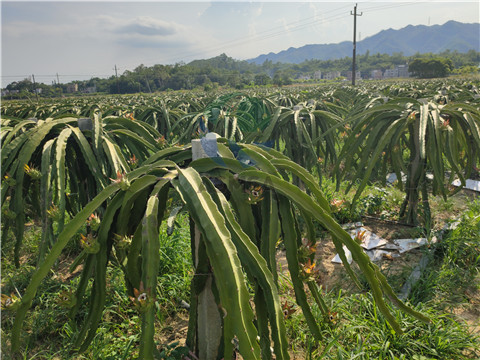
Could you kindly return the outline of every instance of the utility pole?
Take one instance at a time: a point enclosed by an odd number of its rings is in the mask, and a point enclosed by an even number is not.
[[[61,88],[59,80],[59,76],[57,71],[56,75],[57,79],[57,84],[56,89],[58,92],[58,94],[60,94]]]
[[[117,89],[117,93],[120,93],[119,87],[118,76],[116,63],[114,68],[115,72],[116,79]]]
[[[34,74],[32,74],[33,84],[34,92],[36,96],[37,104],[38,102],[38,94],[37,92],[35,79]]]
[[[352,85],[355,86],[356,72],[356,20],[357,16],[362,16],[363,13],[357,14],[357,4],[355,4],[353,13],[350,14],[354,16],[354,21],[353,40],[353,53],[352,72]]]
[[[146,74],[144,74],[146,83],[148,88],[149,92],[152,93],[149,83],[149,81]]]

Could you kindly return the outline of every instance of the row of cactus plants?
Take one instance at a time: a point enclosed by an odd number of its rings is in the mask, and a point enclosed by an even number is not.
[[[18,350],[22,320],[40,283],[73,235],[84,225],[101,221],[100,227],[90,225],[82,240],[84,250],[75,263],[84,265],[82,277],[75,295],[70,317],[75,318],[90,279],[94,280],[89,313],[74,345],[83,350],[92,339],[100,320],[105,296],[106,268],[114,248],[116,260],[123,268],[129,292],[142,312],[142,356],[149,357],[153,351],[151,294],[155,280],[155,239],[169,199],[180,195],[202,236],[202,261],[197,272],[213,267],[212,279],[227,275],[242,296],[230,299],[231,289],[218,288],[225,331],[221,351],[228,355],[232,348],[231,328],[255,319],[255,327],[241,329],[242,339],[235,333],[242,354],[257,333],[260,337],[259,349],[262,357],[268,358],[270,341],[274,341],[276,358],[287,358],[283,320],[279,314],[274,249],[279,237],[284,243],[297,301],[315,338],[321,340],[317,322],[312,315],[302,286],[305,281],[323,314],[329,314],[313,281],[308,276],[313,260],[311,250],[315,245],[312,221],[318,221],[332,233],[336,248],[343,258],[343,245],[347,246],[367,278],[379,307],[396,330],[401,330],[384,305],[383,294],[408,311],[395,297],[382,275],[344,231],[332,220],[329,206],[322,194],[319,181],[328,164],[336,166],[337,181],[361,179],[356,199],[373,174],[384,180],[387,169],[407,173],[407,195],[404,208],[410,222],[416,222],[415,200],[420,192],[424,202],[428,197],[425,178],[427,169],[434,169],[433,190],[447,196],[444,173],[448,168],[463,181],[478,162],[480,114],[473,98],[462,105],[411,99],[388,98],[365,93],[353,101],[352,94],[362,94],[347,88],[323,91],[324,100],[303,101],[303,96],[270,96],[259,98],[237,94],[226,94],[198,105],[187,99],[175,101],[177,112],[170,112],[165,103],[153,110],[119,106],[110,117],[108,107],[88,106],[92,127],[86,131],[79,130],[77,117],[66,114],[44,120],[20,119],[5,115],[2,119],[2,207],[4,214],[2,240],[6,240],[9,224],[15,229],[17,266],[27,208],[40,217],[43,230],[37,271],[18,306],[12,344]],[[220,132],[225,138],[219,146],[221,158],[191,161],[190,147],[178,145],[179,139],[188,142],[200,123],[200,118],[207,130]],[[245,279],[256,280],[255,308],[275,309],[273,313],[254,311],[246,305]],[[236,138],[249,142],[266,142],[273,139],[274,149],[230,142]],[[205,282],[193,280],[191,296],[198,296]],[[190,347],[198,347],[198,334],[191,330],[188,337]],[[209,178],[216,178],[227,190],[219,193]],[[301,244],[302,231],[307,233],[307,243]],[[215,249],[225,248],[220,260]],[[227,318],[237,311],[240,318]],[[169,142],[178,144],[161,150]],[[346,265],[349,274],[355,279],[354,272]],[[228,297],[226,308],[221,294]],[[317,168],[318,178],[310,175]],[[299,223],[309,224],[304,230]]]
[[[457,192],[464,186],[468,177],[477,172],[480,161],[480,112],[478,107],[463,103],[452,103],[444,105],[425,100],[421,101],[409,98],[396,98],[386,101],[382,98],[372,99],[372,106],[351,119],[351,125],[335,166],[335,172],[338,187],[345,178],[350,181],[350,189],[357,179],[359,181],[353,201],[358,200],[365,187],[372,177],[378,179],[385,185],[387,173],[392,172],[396,173],[398,186],[405,192],[405,198],[400,211],[400,217],[408,224],[418,224],[418,206],[421,198],[424,211],[424,223],[428,226],[431,221],[429,197],[430,188],[434,195],[441,194],[444,198]],[[455,189],[451,184],[456,177],[462,184]],[[406,182],[402,181],[402,174],[406,174]],[[432,174],[431,181],[427,177],[427,173]]]
[[[16,242],[15,251],[15,263],[19,265],[19,253],[23,236],[26,211],[36,214],[35,218],[40,218],[43,226],[42,244],[39,256],[41,261],[47,249],[54,241],[52,222],[57,222],[57,232],[61,232],[65,222],[65,213],[73,216],[98,194],[117,174],[128,172],[164,145],[158,140],[162,138],[155,129],[147,124],[120,117],[101,117],[97,115],[90,119],[86,119],[88,123],[87,129],[82,131],[79,126],[82,120],[73,117],[21,120],[2,117],[2,134],[1,175],[3,180],[1,192],[2,209],[4,210],[3,235],[6,236],[10,225],[14,226]]]

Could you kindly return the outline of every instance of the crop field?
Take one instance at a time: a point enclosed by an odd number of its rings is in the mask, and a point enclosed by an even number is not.
[[[319,86],[250,89],[245,91],[175,92],[113,96],[91,96],[33,101],[4,101],[1,106],[1,350],[3,359],[310,359],[478,359],[480,355],[480,192],[466,187],[480,180],[480,82],[479,78],[359,84],[356,88],[338,83]],[[365,251],[369,235],[384,242],[371,253]],[[405,251],[399,244],[410,238],[418,243]]]

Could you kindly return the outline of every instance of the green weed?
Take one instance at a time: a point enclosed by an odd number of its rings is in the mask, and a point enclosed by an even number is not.
[[[470,300],[468,295],[471,291],[475,292],[478,287],[473,280],[480,275],[480,201],[475,201],[470,204],[469,208],[463,215],[457,227],[453,230],[447,233],[441,241],[434,245],[431,252],[431,264],[421,279],[414,288],[411,295],[411,301],[415,303],[427,301],[435,299],[439,306],[447,307],[453,304],[464,303]]]
[[[429,324],[425,324],[397,310],[392,311],[396,319],[400,323],[404,333],[396,334],[388,324],[383,316],[377,309],[371,295],[365,294],[345,295],[340,292],[324,294],[333,317],[333,321],[324,323],[322,327],[323,341],[319,344],[314,344],[309,337],[301,336],[307,331],[306,326],[301,319],[301,314],[293,314],[287,321],[287,328],[290,334],[296,337],[291,350],[300,353],[302,348],[306,359],[418,359],[475,359],[480,355],[478,347],[479,338],[472,335],[462,323],[455,321],[452,317],[434,309],[430,304],[418,304],[414,309],[427,315],[433,321]],[[316,316],[322,317],[317,308]]]
[[[60,295],[69,290],[76,287],[79,277],[62,282],[61,278],[65,265],[59,264],[55,272],[51,273],[41,285],[32,306],[32,310],[27,317],[24,336],[25,349],[22,353],[25,359],[97,359],[107,360],[130,359],[137,357],[140,338],[140,316],[128,296],[121,267],[114,265],[107,268],[107,296],[101,324],[91,344],[83,354],[78,354],[71,346],[81,327],[81,320],[86,316],[88,305],[83,303],[74,321],[68,317],[68,308],[59,306]],[[180,300],[189,300],[191,273],[190,239],[187,215],[177,216],[177,225],[169,237],[166,233],[166,228],[162,227],[160,234],[160,271],[158,276],[157,299],[157,328],[161,327],[168,317],[178,310]],[[2,256],[2,294],[22,294],[35,268],[37,245],[41,230],[37,227],[31,227],[26,233],[22,254],[23,264],[18,270],[8,256]],[[2,312],[2,349],[9,349],[9,332],[13,323],[14,312],[6,310]],[[73,243],[66,252],[64,262],[73,261],[78,242]],[[7,245],[1,249],[6,254],[14,250]],[[3,359],[10,360],[9,354],[4,353]],[[86,292],[87,299],[90,292],[90,284]]]

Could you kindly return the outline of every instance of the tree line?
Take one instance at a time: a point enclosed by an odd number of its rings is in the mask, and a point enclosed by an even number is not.
[[[181,62],[173,65],[165,65],[159,64],[149,67],[142,64],[131,70],[127,70],[117,77],[113,75],[108,78],[100,78],[96,77],[85,81],[74,81],[68,84],[56,84],[52,85],[36,84],[36,89],[43,89],[38,96],[49,97],[56,97],[69,92],[69,85],[77,84],[78,92],[86,92],[86,88],[98,93],[119,94],[176,90],[188,90],[193,89],[212,90],[220,86],[241,89],[254,86],[274,85],[278,86],[290,84],[294,81],[308,77],[313,78],[315,73],[319,71],[325,73],[336,71],[345,72],[351,70],[352,64],[351,57],[332,60],[307,60],[299,64],[283,63],[274,63],[270,60],[266,60],[263,64],[259,65],[243,60],[236,60],[223,54],[206,60],[196,60],[186,64]],[[368,50],[365,54],[358,55],[356,67],[361,73],[363,78],[368,78],[372,70],[384,70],[393,68],[398,65],[409,64],[409,70],[414,76],[422,78],[443,77],[453,73],[467,73],[478,72],[478,65],[480,61],[480,53],[473,50],[463,53],[447,50],[438,54],[427,53],[405,56],[401,53],[387,54],[370,54]],[[32,82],[28,79],[9,84],[5,89],[11,91],[5,98],[26,98],[34,91]],[[12,94],[12,90],[18,90],[18,93]]]

